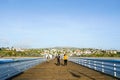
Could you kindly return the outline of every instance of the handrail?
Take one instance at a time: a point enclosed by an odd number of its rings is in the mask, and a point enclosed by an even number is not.
[[[100,58],[102,59],[94,58],[70,58],[69,60],[76,63],[87,67],[101,72],[112,76],[118,78],[120,78],[120,60],[108,59],[104,59]]]
[[[16,75],[22,72],[23,72],[28,69],[38,64],[40,64],[40,63],[45,61],[45,59],[43,58],[36,58],[34,59],[30,59],[20,60],[16,60],[16,61],[3,64],[0,64],[0,80],[4,80]]]

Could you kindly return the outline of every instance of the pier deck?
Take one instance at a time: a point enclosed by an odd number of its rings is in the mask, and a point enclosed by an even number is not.
[[[54,59],[55,60],[50,60],[52,61],[42,63],[24,72],[19,75],[12,78],[9,80],[117,80],[117,79],[108,75],[106,75],[102,73],[96,71],[85,67],[78,64],[72,62],[68,62],[68,65],[66,66],[63,65],[63,61],[61,61],[61,65],[59,67],[56,63],[56,60]]]

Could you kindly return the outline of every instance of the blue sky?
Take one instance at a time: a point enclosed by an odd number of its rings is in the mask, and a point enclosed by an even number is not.
[[[71,47],[88,48],[92,48],[113,49],[119,49],[120,51],[120,31],[119,33],[120,27],[120,0],[0,0],[0,46],[7,46],[12,47],[10,46],[18,47],[39,48],[53,47],[60,46]]]

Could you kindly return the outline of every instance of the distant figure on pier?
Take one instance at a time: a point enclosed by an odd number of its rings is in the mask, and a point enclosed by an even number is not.
[[[52,58],[53,58],[51,54],[47,53],[45,53],[44,56],[46,59],[48,63]]]
[[[67,64],[68,57],[65,53],[63,58],[64,62],[65,67]]]
[[[49,54],[47,57],[47,62],[49,62],[50,58]]]
[[[59,54],[56,56],[57,60],[57,65],[60,65],[60,54]]]

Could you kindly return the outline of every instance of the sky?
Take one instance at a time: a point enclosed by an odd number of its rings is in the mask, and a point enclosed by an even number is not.
[[[111,49],[118,49],[120,50],[120,21],[120,0],[0,0],[0,47],[15,47],[34,48],[38,48],[59,47],[69,47],[86,48],[90,48]]]

